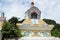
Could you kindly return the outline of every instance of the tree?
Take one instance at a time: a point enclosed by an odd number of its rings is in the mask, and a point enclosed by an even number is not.
[[[16,17],[12,17],[12,18],[8,20],[10,22],[14,24],[15,26],[18,21],[18,18]]]
[[[52,36],[59,37],[60,39],[60,24],[56,24],[52,31],[51,32]]]
[[[7,22],[3,25],[2,32],[3,38],[10,38],[21,37],[22,36],[19,29],[16,28],[15,25],[9,22]]]
[[[17,17],[13,17],[7,21],[11,22],[10,23],[15,25],[15,30],[14,30],[16,34],[14,35],[17,37],[21,36],[20,37],[22,36],[20,30],[17,26],[16,23],[18,23],[18,18]],[[19,34],[20,32],[20,36]]]
[[[60,24],[57,24],[54,20],[48,19],[42,19],[48,24],[53,24],[55,26],[51,31],[51,35],[56,37],[60,37]]]
[[[18,23],[22,23],[25,19],[24,19],[20,21],[18,21]]]
[[[10,22],[10,23],[15,25],[16,29],[18,29],[17,25],[15,24],[18,23],[18,18],[17,17],[13,17],[9,19],[8,22]]]
[[[43,19],[43,22],[44,20],[47,24],[51,24],[55,25],[57,23],[53,20],[49,19]]]

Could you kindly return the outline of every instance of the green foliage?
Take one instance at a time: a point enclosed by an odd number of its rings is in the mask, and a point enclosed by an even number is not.
[[[60,37],[60,24],[57,24],[54,20],[48,19],[42,19],[48,24],[53,24],[55,27],[52,29],[51,34],[51,35],[56,37]]]
[[[18,23],[18,18],[16,17],[11,17],[13,18],[9,19],[9,21],[4,24],[2,30],[2,34],[4,37],[5,38],[11,38],[18,37],[22,37],[20,30],[16,25],[17,21]]]
[[[56,24],[52,31],[51,32],[52,36],[59,37],[60,37],[60,24]]]
[[[53,20],[49,19],[43,19],[47,24],[51,24],[55,25],[57,23]]]
[[[18,23],[22,23],[25,19],[24,19],[20,21],[18,21]]]
[[[21,37],[22,36],[19,29],[16,28],[15,25],[10,23],[11,22],[6,22],[2,29],[2,34],[3,34],[5,38],[16,37]]]
[[[8,20],[10,22],[14,24],[16,24],[18,22],[18,18],[16,17],[12,17],[12,18]]]

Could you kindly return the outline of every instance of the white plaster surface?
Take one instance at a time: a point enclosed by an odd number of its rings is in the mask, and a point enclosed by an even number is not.
[[[21,37],[23,38],[18,38],[18,40],[60,40],[60,38],[56,37]],[[10,40],[16,40],[14,39],[7,39]]]
[[[17,40],[60,40],[60,38],[56,37],[23,37],[20,39]]]

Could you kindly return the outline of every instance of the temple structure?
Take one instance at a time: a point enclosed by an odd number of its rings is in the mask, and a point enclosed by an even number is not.
[[[6,19],[5,16],[3,12],[1,12],[0,21],[0,30],[1,30],[4,23],[5,21],[6,23]]]
[[[36,37],[34,36],[39,37],[50,37],[51,35],[51,30],[53,29],[54,25],[49,25],[41,19],[40,20],[41,16],[41,10],[40,10],[36,7],[34,6],[34,2],[31,2],[31,8],[26,11],[25,14],[25,20],[21,23],[17,23],[17,25],[21,31],[21,34],[27,37]]]

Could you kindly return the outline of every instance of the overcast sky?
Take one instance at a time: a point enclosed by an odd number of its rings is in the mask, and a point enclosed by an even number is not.
[[[0,14],[1,16],[1,11],[5,13],[5,17],[8,19],[12,17],[13,16],[15,16],[21,19],[24,19],[25,17],[25,13],[24,15],[25,11],[27,11],[31,6],[31,0],[0,0]],[[39,8],[40,11],[41,9],[41,19],[47,18],[48,19],[52,19],[56,21],[58,23],[60,23],[60,0],[33,0],[35,4],[35,6]]]

